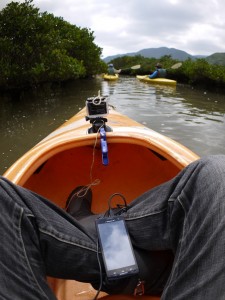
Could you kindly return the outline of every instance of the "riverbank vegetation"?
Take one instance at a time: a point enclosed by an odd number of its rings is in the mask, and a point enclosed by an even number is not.
[[[4,8],[0,12],[0,88],[5,90],[30,86],[36,86],[41,83],[46,82],[63,81],[90,76],[99,73],[105,68],[105,64],[101,59],[102,49],[94,43],[94,37],[93,33],[90,29],[78,27],[67,22],[60,17],[56,17],[52,14],[46,12],[42,13],[32,4],[33,0],[25,0],[25,3],[11,2]]]
[[[69,23],[62,18],[46,12],[42,13],[32,4],[33,0],[26,0],[22,3],[14,2],[10,2],[5,8],[0,11],[0,90],[6,90],[23,89],[29,87],[35,87],[39,86],[43,83],[59,83],[80,78],[90,77],[107,71],[107,65],[101,58],[102,50],[94,41],[94,32],[87,28],[81,28]],[[134,75],[147,75],[154,71],[156,62],[160,61],[167,70],[168,78],[175,79],[180,83],[184,83],[203,87],[221,89],[225,89],[225,66],[220,64],[213,64],[204,59],[189,60],[183,61],[181,67],[176,69],[170,68],[179,61],[170,58],[172,56],[164,56],[159,59],[152,58],[148,58],[139,55],[135,56],[126,56],[118,57],[110,62],[118,69],[123,69],[121,74]],[[141,64],[141,69],[131,69],[131,66]],[[219,61],[223,58],[219,57]]]
[[[168,78],[177,80],[179,83],[183,83],[210,89],[225,89],[225,66],[217,64],[211,64],[204,59],[200,59],[192,60],[190,59],[183,61],[180,67],[175,69],[171,68],[179,62],[179,61],[172,59],[171,56],[164,56],[159,59],[151,58],[146,58],[142,56],[138,55],[136,56],[126,56],[118,57],[110,62],[114,64],[115,68],[127,68],[132,65],[141,64],[141,68],[137,70],[132,70],[128,69],[122,72],[124,73],[134,75],[146,75],[152,73],[155,69],[156,62],[160,62],[167,71],[167,76]]]

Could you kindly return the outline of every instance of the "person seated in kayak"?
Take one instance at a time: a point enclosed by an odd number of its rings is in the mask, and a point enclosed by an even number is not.
[[[112,75],[119,74],[121,71],[121,69],[117,70],[118,69],[115,69],[113,64],[109,64],[108,67],[108,69],[107,74]]]
[[[149,76],[150,79],[161,78],[166,78],[167,73],[166,70],[167,69],[163,69],[161,64],[159,63],[157,63],[155,67],[156,67],[156,70],[150,75]]]
[[[135,252],[140,271],[139,275],[115,280],[108,280],[105,273],[101,253],[98,249],[97,236],[95,226],[95,219],[99,217],[91,212],[91,191],[89,185],[83,195],[79,195],[79,191],[84,187],[77,188],[69,197],[64,209],[60,208],[50,201],[35,193],[13,183],[4,177],[0,177],[0,277],[1,287],[0,291],[1,299],[19,299],[23,300],[40,299],[56,299],[46,280],[46,276],[89,282],[97,289],[99,288],[111,294],[133,294],[139,280],[143,280],[145,284],[145,294],[160,295],[161,300],[191,299],[196,300],[202,299],[208,300],[225,298],[225,257],[224,253],[225,245],[225,155],[216,155],[202,158],[190,164],[171,180],[149,190],[132,201],[119,213],[125,217],[128,230]],[[101,273],[99,264],[103,266]]]

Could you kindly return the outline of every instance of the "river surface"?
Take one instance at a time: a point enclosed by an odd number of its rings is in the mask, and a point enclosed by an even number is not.
[[[68,84],[62,88],[46,89],[48,88],[33,92],[26,92],[23,96],[10,98],[5,96],[0,96],[0,174],[3,174],[10,165],[23,154],[43,138],[84,107],[86,98],[96,96],[99,90],[102,95],[109,95],[109,104],[114,106],[119,112],[123,113],[146,126],[167,136],[183,144],[200,156],[212,154],[225,154],[225,94],[221,94],[211,93],[205,90],[192,89],[192,87],[178,84],[176,88],[161,86],[155,86],[138,81],[135,77],[131,77],[121,76],[117,82],[110,82],[104,81],[100,78],[95,78],[87,80],[81,80]]]

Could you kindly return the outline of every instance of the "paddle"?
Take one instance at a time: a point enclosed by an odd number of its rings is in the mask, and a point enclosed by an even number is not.
[[[181,67],[182,63],[180,62],[175,64],[170,68],[173,69],[179,69],[177,68]]]
[[[128,70],[130,69],[135,70],[141,68],[141,65],[136,65],[125,69],[121,69],[121,71]]]
[[[170,69],[177,69],[183,65],[181,64],[183,63],[179,62],[170,67]],[[150,76],[149,75],[145,75],[146,78]]]
[[[141,68],[141,65],[136,65],[129,68],[132,69],[133,69],[133,70]]]

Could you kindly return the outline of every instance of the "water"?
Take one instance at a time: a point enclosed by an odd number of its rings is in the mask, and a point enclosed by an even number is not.
[[[111,95],[111,103],[116,106],[118,110],[134,119],[159,132],[172,138],[186,146],[201,156],[209,154],[216,154],[221,153],[225,154],[225,138],[224,134],[225,126],[224,122],[225,104],[225,96],[221,94],[210,93],[204,90],[197,90],[187,86],[179,85],[175,88],[171,87],[153,86],[146,83],[140,82],[131,78],[127,78],[126,81],[121,79],[121,81],[113,85],[111,83],[103,82],[103,90],[108,90]]]
[[[158,86],[152,86],[146,83],[142,83],[133,77],[122,77],[116,82],[110,82],[104,81],[100,78],[96,78],[87,80],[81,80],[74,83],[67,84],[64,88],[44,89],[35,93],[25,93],[23,97],[12,99],[5,97],[0,97],[0,137],[1,141],[0,148],[0,174],[3,174],[8,167],[25,152],[82,108],[84,107],[86,98],[97,95],[99,89],[103,95],[109,95],[110,99],[109,103],[115,107],[118,111],[125,114],[148,127],[172,138],[186,146],[201,156],[212,154],[225,154],[225,138],[224,134],[225,124],[225,96],[221,94],[210,93],[204,90],[197,90],[187,86],[179,85],[175,88]]]

